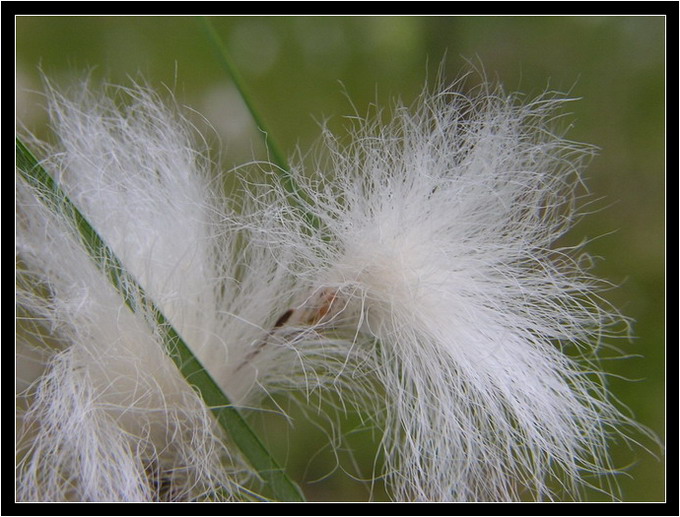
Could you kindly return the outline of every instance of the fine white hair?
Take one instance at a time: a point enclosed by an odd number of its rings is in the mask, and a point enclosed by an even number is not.
[[[549,93],[528,101],[489,84],[461,93],[466,83],[425,91],[411,108],[397,102],[390,112],[355,118],[348,143],[325,129],[319,160],[294,166],[283,181],[266,163],[254,164],[265,184],[240,171],[240,199],[225,199],[205,143],[176,106],[164,104],[147,88],[94,87],[87,80],[68,96],[46,87],[56,144],[41,146],[42,162],[176,329],[234,403],[256,409],[272,392],[300,391],[302,404],[314,393],[337,393],[344,404],[370,413],[383,433],[380,441],[387,487],[394,500],[456,501],[579,498],[579,489],[609,475],[608,440],[631,423],[609,400],[597,355],[604,339],[627,331],[628,321],[598,295],[607,285],[587,272],[590,262],[579,246],[555,245],[577,220],[581,174],[593,148],[567,140],[558,129],[563,98]],[[26,318],[18,337],[19,353],[41,358],[41,372],[20,395],[22,405],[17,490],[21,500],[162,500],[238,499],[250,496],[242,487],[253,475],[168,357],[150,316],[131,312],[82,248],[76,229],[38,202],[28,186],[17,182],[18,313]],[[291,178],[303,194],[295,198],[284,184]]]
[[[411,108],[397,102],[392,110],[354,118],[347,143],[326,129],[319,158],[311,168],[300,165],[292,170],[294,181],[302,187],[302,209],[321,223],[309,226],[290,206],[286,189],[279,186],[263,197],[258,218],[263,241],[278,254],[296,255],[295,274],[313,292],[334,292],[333,335],[345,335],[347,350],[363,350],[363,360],[345,372],[345,378],[370,370],[380,382],[375,404],[382,409],[384,474],[394,499],[451,501],[577,498],[583,485],[611,487],[607,444],[629,422],[609,400],[597,354],[606,337],[627,335],[630,323],[597,294],[611,286],[586,271],[592,262],[579,246],[561,247],[554,245],[577,222],[582,171],[594,148],[567,140],[559,131],[559,111],[568,100],[550,92],[528,101],[487,83],[462,93],[463,81],[448,89],[426,90]]]
[[[231,498],[237,491],[243,467],[224,445],[222,434],[205,406],[166,355],[160,335],[142,304],[134,315],[106,277],[97,269],[81,244],[78,229],[67,224],[67,219],[43,206],[27,185],[17,180],[17,204],[18,306],[29,335],[19,334],[18,346],[20,357],[38,345],[45,371],[21,395],[27,408],[21,415],[17,492],[20,500],[46,500],[133,501]],[[55,143],[41,148],[42,166],[51,173],[148,295],[207,362],[223,338],[215,334],[221,270],[216,259],[214,198],[209,175],[211,165],[187,120],[180,116],[176,107],[164,106],[149,89],[137,86],[128,89],[84,82],[65,95],[47,84],[47,94]],[[142,296],[131,287],[126,296],[137,300]]]

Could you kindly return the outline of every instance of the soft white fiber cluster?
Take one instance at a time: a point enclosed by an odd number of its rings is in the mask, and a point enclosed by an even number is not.
[[[571,142],[556,132],[556,111],[565,101],[548,94],[529,102],[485,84],[463,95],[452,89],[424,93],[412,108],[397,104],[391,112],[357,119],[346,145],[326,130],[321,160],[311,170],[293,169],[293,176],[311,202],[304,209],[322,221],[319,230],[300,228],[300,217],[290,215],[283,188],[264,201],[259,220],[275,221],[276,230],[267,225],[268,245],[299,257],[293,272],[313,289],[335,292],[333,319],[324,324],[348,339],[348,349],[362,349],[373,355],[356,367],[374,372],[383,388],[377,404],[383,407],[385,477],[394,497],[399,500],[513,500],[521,498],[551,499],[555,494],[577,496],[586,475],[608,473],[607,439],[621,421],[618,411],[608,402],[594,354],[604,336],[627,329],[627,322],[595,294],[603,285],[584,271],[582,263],[591,264],[578,250],[553,246],[575,222],[580,173],[593,148]]]
[[[606,443],[625,420],[609,401],[595,353],[602,339],[627,322],[595,294],[604,286],[585,271],[579,250],[554,246],[575,221],[581,171],[592,150],[555,133],[562,100],[549,94],[528,102],[485,84],[464,94],[444,89],[424,93],[411,108],[397,103],[390,112],[355,119],[347,143],[325,131],[319,161],[293,167],[290,176],[304,195],[294,199],[267,164],[257,164],[259,180],[241,171],[240,199],[226,199],[204,143],[175,107],[167,107],[145,88],[98,88],[86,83],[66,97],[47,87],[56,144],[41,148],[44,164],[230,397],[243,408],[258,408],[268,395],[281,390],[301,392],[303,404],[314,393],[336,392],[342,403],[369,413],[380,429],[384,479],[394,500],[462,501],[579,498],[579,488],[610,472]],[[39,342],[42,372],[19,397],[28,409],[21,413],[17,489],[20,500],[190,500],[243,498],[249,471],[200,400],[166,356],[156,328],[142,312],[134,315],[81,248],[76,231],[42,207],[27,187],[17,181],[18,310],[35,327],[17,335],[20,355]]]
[[[233,459],[210,413],[167,356],[160,336],[143,311],[133,314],[84,250],[76,230],[42,206],[27,186],[17,179],[17,304],[36,336],[18,334],[18,377],[23,376],[21,357],[38,344],[45,371],[22,396],[28,409],[21,417],[17,490],[19,500],[139,501],[231,498],[238,490],[238,458]],[[145,88],[124,89],[84,83],[65,97],[47,85],[52,128],[58,142],[42,149],[43,167],[52,174],[133,276],[174,325],[207,361],[216,348],[223,363],[227,355],[218,322],[220,259],[209,161],[194,141],[189,124]]]

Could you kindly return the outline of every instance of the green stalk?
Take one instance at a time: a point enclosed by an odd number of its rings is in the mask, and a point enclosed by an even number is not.
[[[22,178],[35,189],[41,201],[58,216],[63,217],[78,230],[82,244],[100,271],[106,275],[114,287],[123,297],[126,304],[133,313],[141,306],[148,308],[153,316],[154,322],[161,334],[166,351],[186,380],[199,395],[212,412],[215,418],[259,475],[276,499],[284,501],[304,501],[302,493],[295,483],[290,480],[224,393],[155,304],[151,301],[118,259],[61,188],[17,137],[16,142],[16,164]],[[138,293],[134,298],[129,294]]]
[[[200,19],[209,39],[215,50],[218,60],[232,80],[258,128],[263,136],[266,147],[273,162],[277,167],[276,171],[285,190],[292,196],[291,201],[295,204],[305,206],[312,206],[309,198],[296,182],[290,173],[290,168],[286,159],[268,130],[264,121],[257,110],[250,94],[240,73],[234,64],[228,51],[208,17],[202,16]],[[304,216],[311,228],[318,230],[321,226],[318,217],[305,210]]]
[[[217,54],[218,59],[232,80],[258,128],[263,133],[267,147],[273,162],[281,169],[280,173],[283,175],[288,175],[289,167],[284,155],[279,149],[275,141],[268,138],[269,135],[263,120],[259,114],[251,97],[245,85],[243,78],[234,64],[226,48],[211,22],[207,17],[201,15],[200,19],[203,23],[204,28]],[[295,191],[296,187],[292,181],[288,176],[286,183],[287,188],[290,188],[291,193]]]

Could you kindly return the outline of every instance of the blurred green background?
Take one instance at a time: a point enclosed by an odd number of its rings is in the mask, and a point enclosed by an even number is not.
[[[211,20],[234,58],[271,133],[270,137],[290,156],[298,145],[303,151],[318,138],[320,120],[330,119],[331,128],[354,110],[348,98],[360,114],[376,100],[385,105],[396,95],[408,104],[421,90],[426,73],[432,78],[442,61],[451,80],[467,68],[466,60],[483,65],[488,77],[500,80],[508,90],[536,95],[550,87],[582,99],[569,105],[574,125],[568,136],[602,149],[587,171],[587,183],[600,211],[581,222],[569,238],[576,242],[597,237],[587,248],[598,260],[596,274],[620,286],[606,297],[635,321],[633,342],[619,341],[614,344],[636,358],[607,362],[612,390],[640,421],[663,439],[665,426],[665,154],[664,126],[665,20],[661,17],[310,17],[284,16],[280,17],[216,17]],[[91,68],[93,75],[119,83],[142,78],[157,88],[170,88],[180,101],[204,116],[213,128],[211,139],[220,150],[225,167],[264,155],[260,138],[197,19],[189,17],[17,17],[17,119],[36,134],[45,135],[39,68],[58,83]],[[300,482],[310,500],[367,500],[371,485],[353,479],[357,472],[344,473],[326,448],[324,432],[300,416],[291,430],[281,418],[256,422],[294,479]],[[628,467],[618,478],[625,501],[659,501],[665,498],[664,459],[654,445],[642,437],[642,443],[657,453],[658,459],[639,448],[613,447],[614,465]],[[371,435],[358,429],[346,440],[365,476],[369,476],[374,448]],[[373,500],[384,499],[379,483],[373,489]],[[601,494],[590,492],[588,500],[605,500]]]

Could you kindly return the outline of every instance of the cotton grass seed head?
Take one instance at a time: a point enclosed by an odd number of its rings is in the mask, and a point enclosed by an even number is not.
[[[486,83],[463,94],[462,84],[425,92],[411,108],[397,103],[390,112],[355,118],[347,143],[325,130],[320,158],[311,167],[297,166],[292,175],[311,201],[304,207],[322,222],[319,228],[306,228],[288,206],[283,188],[262,199],[260,220],[267,220],[268,246],[297,257],[293,272],[310,293],[332,293],[332,321],[324,325],[345,336],[347,350],[360,350],[371,358],[346,367],[346,377],[363,369],[373,371],[382,386],[375,404],[383,408],[385,476],[394,499],[451,501],[577,498],[583,485],[611,487],[598,476],[611,473],[607,450],[610,435],[619,435],[628,422],[610,402],[596,357],[604,338],[627,333],[629,323],[597,294],[609,286],[592,276],[585,266],[592,263],[579,247],[560,247],[559,241],[577,220],[582,170],[594,152],[591,147],[567,140],[560,131],[560,113],[568,99],[548,93],[529,101]]]
[[[42,205],[30,187],[17,179],[18,308],[33,321],[35,335],[19,341],[19,354],[35,345],[43,347],[44,372],[21,397],[28,406],[21,423],[17,489],[19,500],[40,501],[50,500],[125,501],[228,499],[237,496],[244,468],[238,456],[223,445],[224,438],[204,403],[189,386],[166,354],[159,329],[142,307],[133,315],[105,275],[99,271],[81,243],[77,229]],[[216,257],[215,196],[209,176],[210,163],[193,129],[174,107],[164,104],[148,89],[137,85],[128,89],[84,82],[64,94],[47,84],[47,97],[55,143],[41,148],[44,168],[52,173],[123,264],[206,363],[226,363],[228,354],[223,345],[218,312],[220,263]],[[130,286],[126,295],[139,303],[143,295]]]
[[[327,381],[338,387],[337,372],[355,354],[342,346],[332,347],[312,328],[323,319],[315,308],[300,308],[289,321],[280,319],[293,303],[302,303],[303,290],[290,270],[298,258],[290,254],[273,255],[260,236],[267,223],[252,229],[248,199],[239,207],[224,195],[223,178],[210,159],[207,145],[179,108],[140,84],[126,88],[84,81],[65,91],[46,84],[46,95],[54,143],[34,142],[45,167],[144,291],[128,285],[124,293],[138,309],[133,313],[84,248],[78,228],[57,207],[45,207],[33,188],[17,177],[17,311],[22,316],[18,337],[18,440],[17,499],[24,501],[124,501],[249,499],[255,496],[242,486],[258,478],[166,353],[161,326],[143,300],[153,301],[233,404],[245,411],[262,408],[262,402],[278,391],[324,392]],[[25,369],[30,360],[39,363],[31,372]]]

